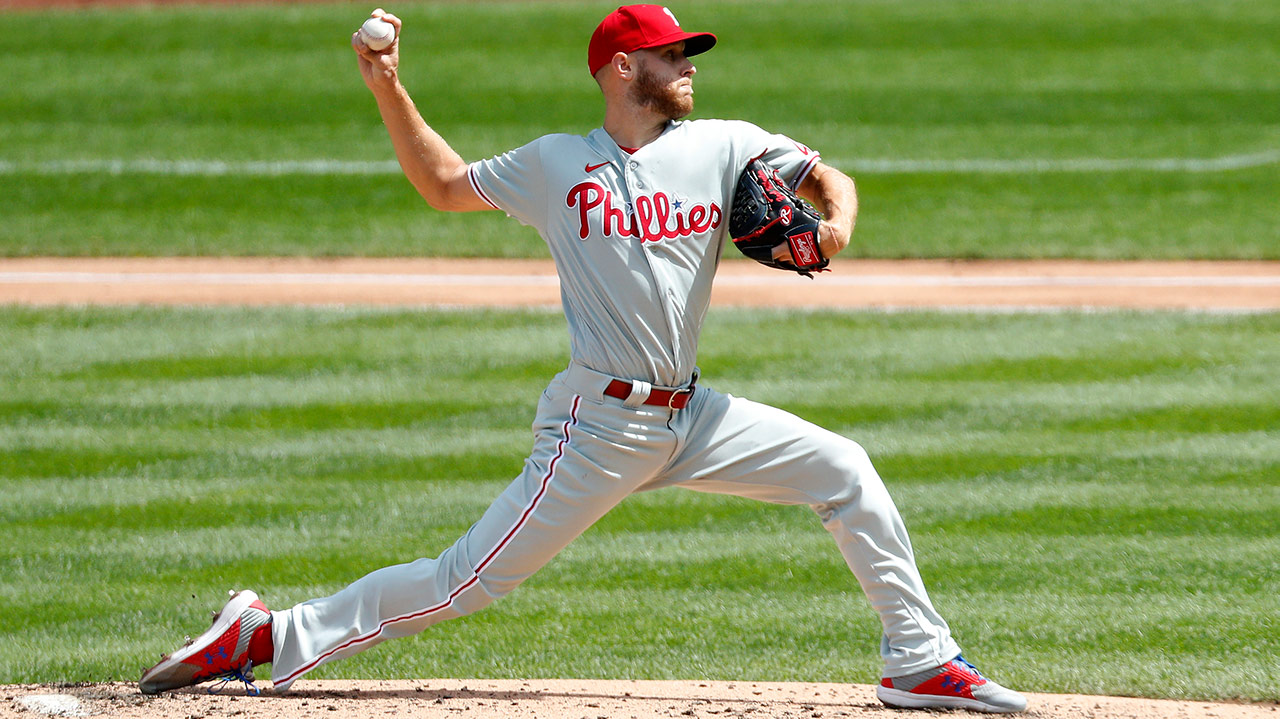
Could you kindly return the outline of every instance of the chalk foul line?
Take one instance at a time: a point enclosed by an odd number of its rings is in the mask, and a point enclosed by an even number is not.
[[[850,172],[861,174],[1011,174],[1150,172],[1163,173],[1208,173],[1232,171],[1280,164],[1280,148],[1266,151],[1199,158],[1170,157],[1160,158],[1059,158],[969,159],[831,158],[828,163]],[[188,176],[207,177],[238,176],[253,177],[351,175],[355,176],[398,175],[402,171],[397,161],[355,161],[331,159],[264,161],[230,161],[199,159],[105,159],[29,161],[0,160],[0,175],[69,175],[82,174]]]

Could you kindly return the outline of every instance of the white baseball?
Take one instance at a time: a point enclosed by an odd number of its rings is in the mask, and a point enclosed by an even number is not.
[[[392,44],[396,36],[395,26],[381,18],[371,17],[362,24],[359,31],[359,36],[362,42],[370,49],[376,51],[384,50]]]

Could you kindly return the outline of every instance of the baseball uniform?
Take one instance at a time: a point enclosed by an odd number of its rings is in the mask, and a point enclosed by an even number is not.
[[[961,651],[926,595],[903,523],[865,451],[857,443],[773,407],[715,391],[699,381],[695,358],[714,276],[726,239],[727,216],[736,180],[749,159],[760,156],[796,187],[820,159],[803,145],[740,121],[671,121],[658,139],[633,152],[618,146],[603,128],[584,136],[552,134],[496,157],[469,165],[472,189],[489,205],[536,229],[547,243],[558,270],[570,338],[570,362],[540,396],[533,425],[534,445],[522,471],[457,542],[437,556],[374,571],[336,594],[273,613],[273,681],[279,690],[320,664],[354,654],[384,640],[420,632],[436,622],[474,612],[514,589],[624,498],[635,492],[675,486],[813,508],[882,620],[885,677],[904,676],[946,663]]]

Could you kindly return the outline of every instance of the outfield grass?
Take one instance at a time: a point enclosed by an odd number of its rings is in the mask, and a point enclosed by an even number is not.
[[[228,587],[254,587],[275,607],[336,590],[372,568],[440,552],[463,531],[522,464],[538,391],[565,360],[564,320],[557,313],[368,311],[312,309],[10,309],[0,309],[0,463],[0,617],[4,633],[0,682],[130,680],[160,652],[201,627]],[[823,314],[717,311],[710,317],[701,355],[706,379],[718,388],[773,403],[862,441],[874,457],[908,522],[929,589],[973,660],[1024,690],[1208,698],[1280,699],[1273,660],[1280,655],[1280,484],[1279,316],[1174,314]],[[512,595],[484,612],[320,669],[316,677],[604,677],[875,681],[879,624],[811,512],[671,489],[629,499]]]
[[[812,145],[860,182],[864,210],[851,252],[876,257],[1280,258],[1280,72],[1280,4],[1247,0],[1068,0],[963,2],[702,0],[677,9],[686,27],[717,31],[720,45],[698,61],[698,116],[746,118]],[[346,39],[362,17],[350,3],[291,7],[177,7],[0,13],[0,217],[0,255],[176,254],[545,256],[537,236],[496,213],[464,220],[429,212],[399,173],[372,100],[358,77]],[[601,122],[600,98],[585,69],[585,40],[613,3],[415,3],[390,7],[406,20],[403,77],[427,117],[469,160],[489,156],[551,131],[586,132]],[[378,162],[372,174],[263,174],[259,163]],[[35,44],[26,39],[33,24],[54,40]],[[138,160],[197,163],[146,168]],[[1217,160],[1254,157],[1238,170]]]

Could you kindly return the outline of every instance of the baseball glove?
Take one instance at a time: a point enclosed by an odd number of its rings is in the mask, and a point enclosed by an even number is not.
[[[813,272],[824,271],[830,261],[822,256],[819,246],[819,225],[822,217],[813,207],[796,195],[775,170],[757,158],[749,162],[738,181],[730,214],[729,231],[735,245],[744,255],[766,266],[795,272],[813,279]],[[785,244],[789,253],[790,262],[774,259],[775,248]]]

